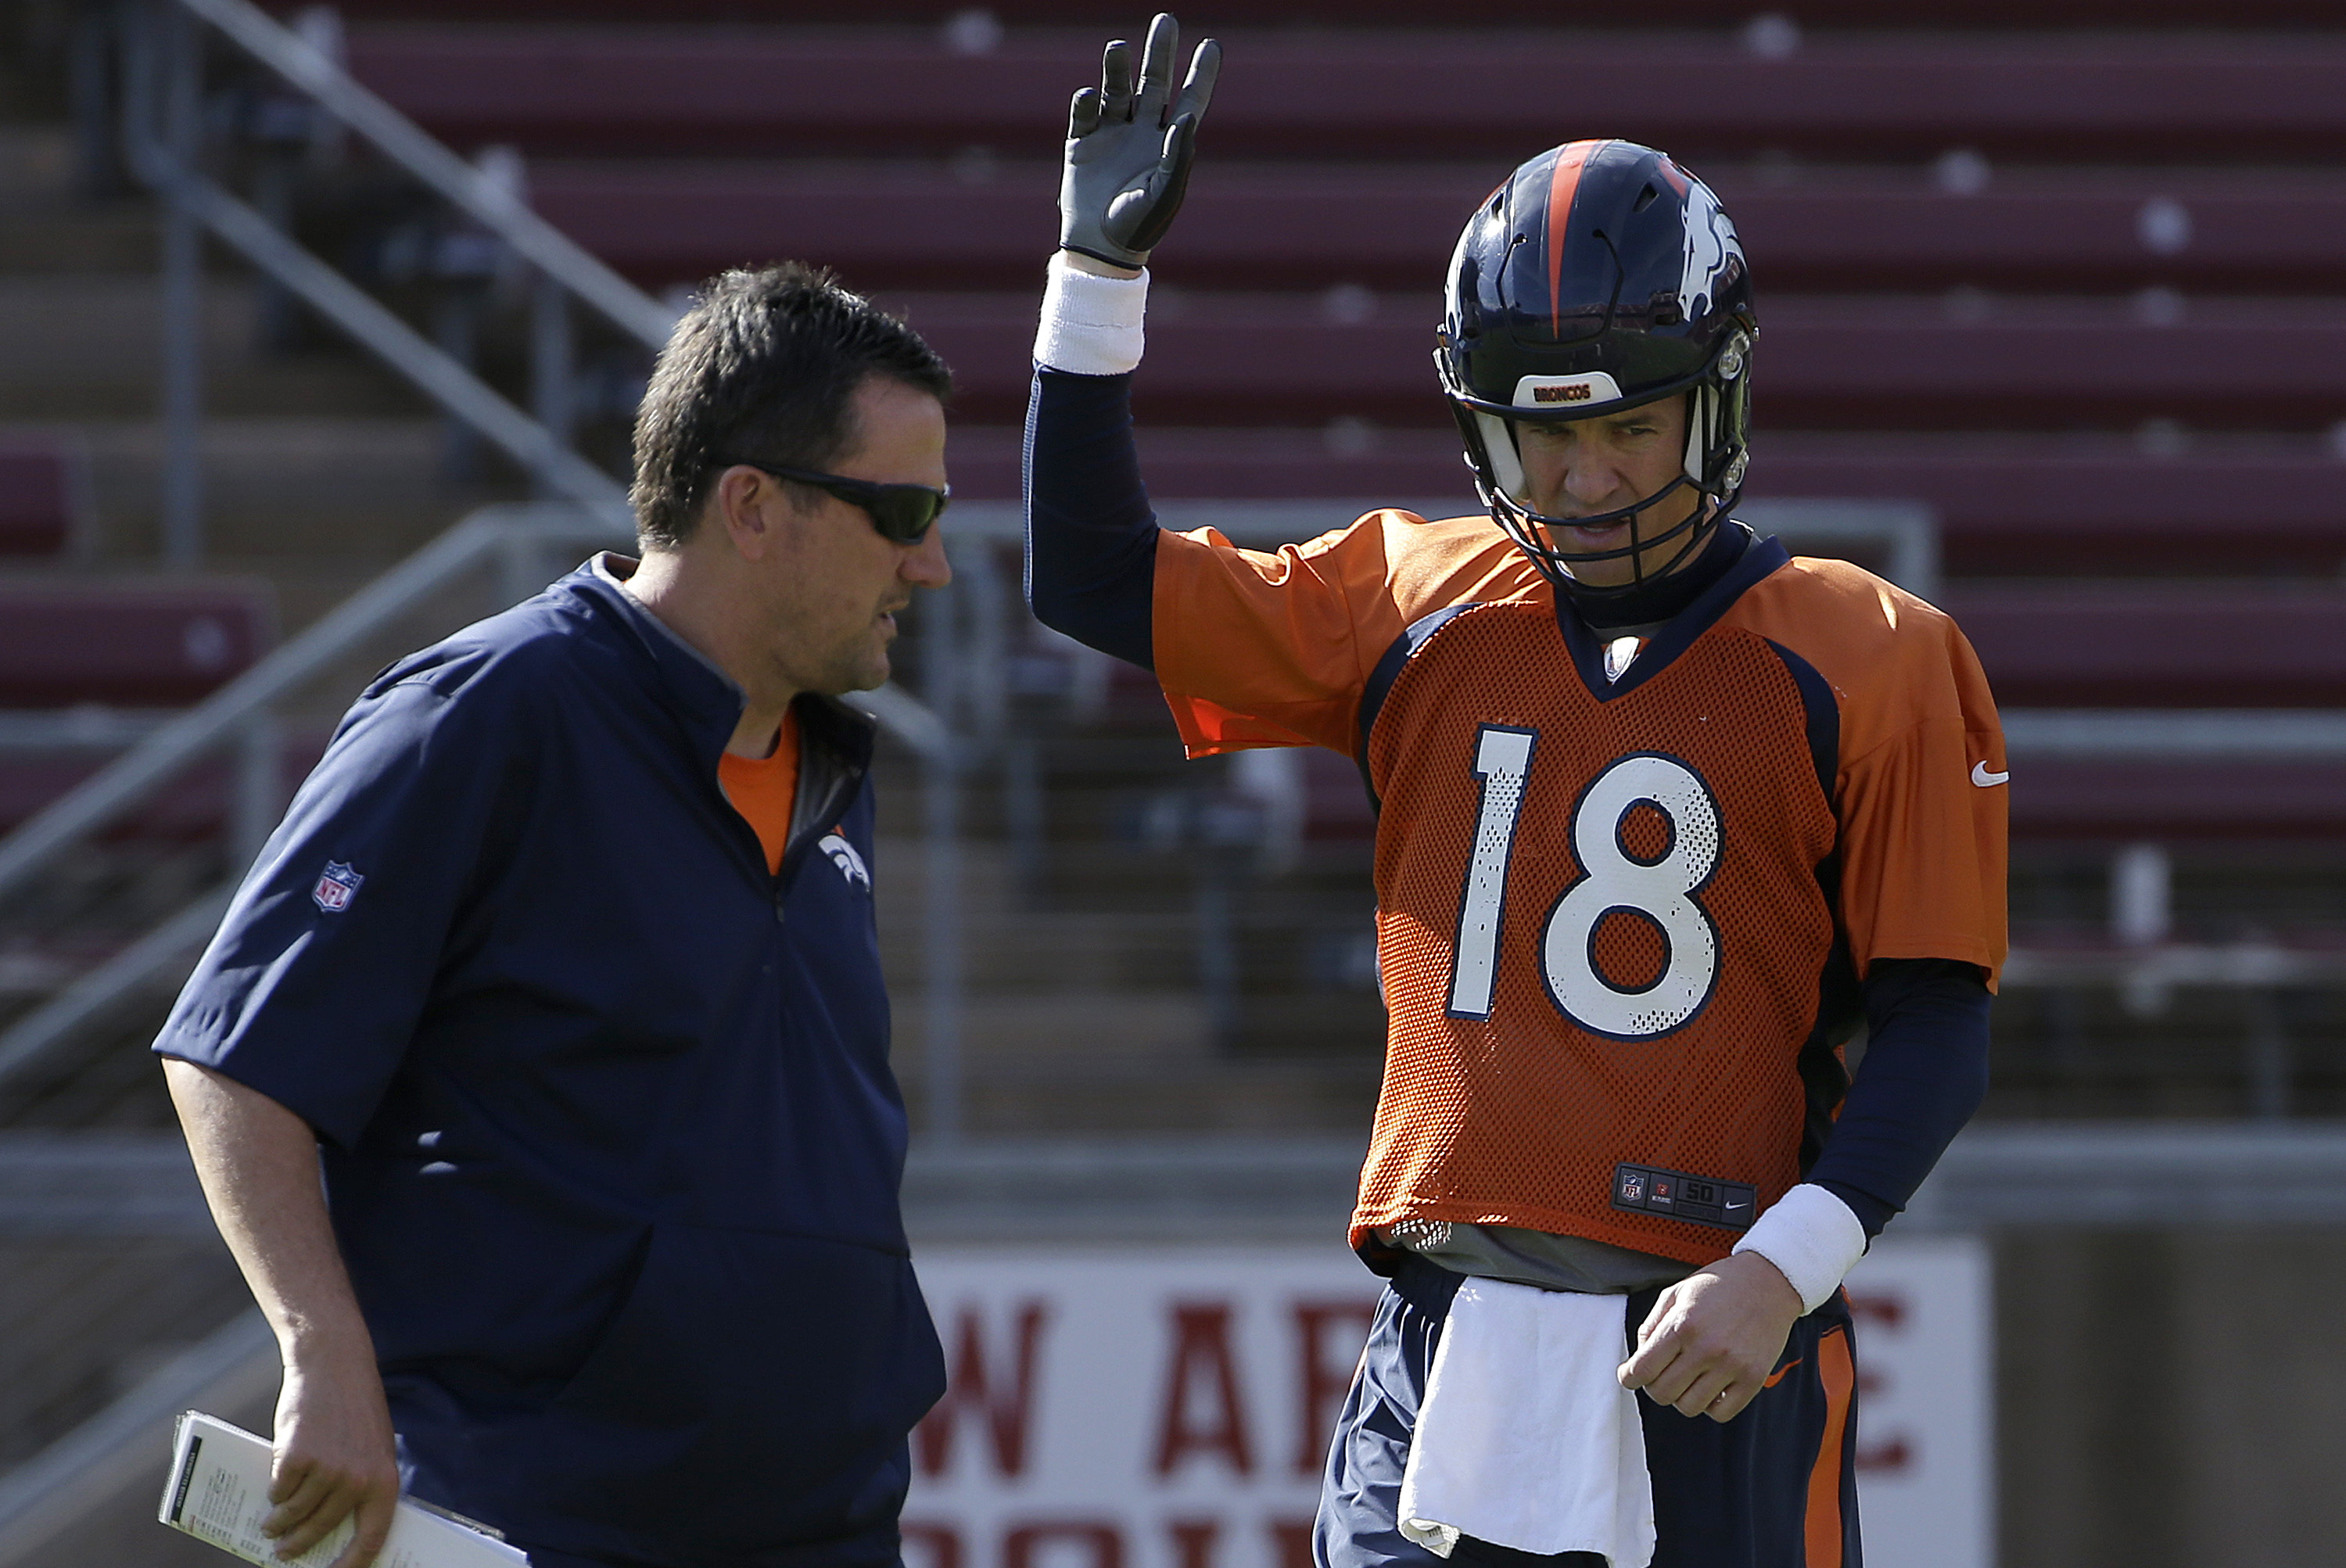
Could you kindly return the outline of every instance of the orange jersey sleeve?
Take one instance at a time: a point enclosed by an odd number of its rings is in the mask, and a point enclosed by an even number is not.
[[[1214,529],[1159,535],[1153,592],[1155,669],[1191,757],[1265,746],[1322,746],[1349,755],[1357,750],[1359,704],[1376,663],[1416,619],[1451,604],[1523,596],[1539,581],[1529,565],[1486,516],[1428,522],[1410,513],[1388,510],[1370,513],[1349,527],[1271,553],[1238,548]]]
[[[1993,697],[1973,649],[1951,618],[1925,602],[1845,562],[1799,558],[1751,590],[1729,616],[1805,657],[1832,687],[1841,708],[1837,789],[1841,922],[1861,977],[1877,958],[1938,958],[1979,964],[1994,987],[2006,952],[2007,790],[2004,743]]]

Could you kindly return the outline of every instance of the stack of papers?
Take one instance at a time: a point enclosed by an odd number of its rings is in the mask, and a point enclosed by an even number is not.
[[[172,1465],[158,1515],[161,1522],[250,1563],[278,1568],[328,1568],[354,1534],[354,1523],[347,1518],[321,1542],[295,1559],[280,1558],[260,1526],[272,1508],[268,1496],[273,1458],[269,1441],[211,1416],[190,1410],[178,1418]],[[374,1568],[526,1568],[527,1556],[483,1528],[412,1499],[403,1499]]]

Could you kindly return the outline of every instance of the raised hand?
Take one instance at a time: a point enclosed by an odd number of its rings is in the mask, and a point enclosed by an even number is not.
[[[1209,38],[1198,46],[1178,97],[1170,90],[1178,38],[1178,25],[1171,15],[1158,14],[1150,25],[1135,90],[1131,46],[1123,39],[1109,43],[1105,53],[1101,87],[1079,90],[1072,103],[1060,199],[1062,247],[1114,266],[1139,269],[1170,226],[1186,192],[1198,126],[1208,106],[1220,65],[1220,46]]]

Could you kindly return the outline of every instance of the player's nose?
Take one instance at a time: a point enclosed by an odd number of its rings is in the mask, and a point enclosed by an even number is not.
[[[1623,486],[1619,466],[1601,457],[1591,456],[1573,462],[1566,467],[1561,476],[1561,488],[1564,494],[1583,508],[1590,510],[1606,510]]]

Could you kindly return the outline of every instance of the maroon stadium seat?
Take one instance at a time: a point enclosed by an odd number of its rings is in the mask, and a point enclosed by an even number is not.
[[[86,479],[81,454],[68,443],[27,434],[0,432],[0,555],[19,556],[56,555],[66,549],[80,530],[86,507]]]
[[[2320,431],[2346,416],[2346,301],[2221,300],[2191,305],[2171,324],[2147,320],[2127,301],[2032,300],[1989,306],[1974,320],[1935,300],[1804,296],[1762,301],[1765,336],[1754,403],[1762,424],[1775,429],[2128,429],[2143,419],[2168,418],[2218,428]],[[1148,373],[1135,389],[1140,418],[1158,423],[1316,425],[1341,416],[1420,426],[1442,419],[1426,371],[1438,298],[1430,291],[1370,300],[1208,293],[1160,302],[1153,309]],[[1011,423],[1021,416],[1029,379],[1035,297],[1032,294],[918,294],[892,299],[955,368],[963,418]]]
[[[271,598],[262,584],[226,579],[116,581],[0,580],[0,708],[50,708],[89,703],[134,708],[171,708],[194,703],[252,664],[274,638]]]
[[[1759,265],[1764,302],[1800,290],[1956,288],[2120,292],[2155,286],[2228,293],[2333,290],[2346,270],[2346,177],[2174,176],[2161,171],[2007,173],[1968,196],[1943,188],[1927,169],[1895,173],[1821,168],[1787,184],[1743,166],[1703,169],[1723,196]],[[677,164],[569,159],[533,167],[529,190],[539,212],[610,265],[653,288],[700,279],[726,267],[791,258],[829,264],[862,289],[1033,289],[1056,235],[1056,166],[1040,162],[849,167],[704,159]],[[1321,290],[1334,282],[1430,296],[1460,224],[1501,172],[1495,165],[1232,165],[1213,168],[1194,184],[1158,276],[1165,286]]]
[[[168,709],[193,704],[251,666],[274,641],[274,602],[265,584],[240,579],[133,579],[0,578],[0,709],[35,710],[93,705],[137,709]],[[227,819],[235,789],[232,761],[214,756],[176,776],[120,825],[118,832],[139,837],[193,838],[217,832]],[[30,749],[0,749],[0,831],[7,831],[106,765],[109,751],[66,743]],[[324,735],[304,732],[286,744],[283,785],[287,792],[322,752]]]
[[[1972,640],[2002,705],[2009,707],[2230,708],[2346,708],[2346,590],[2310,585],[2041,583],[1951,585],[1941,596]]]
[[[219,833],[230,820],[239,786],[236,760],[228,753],[217,753],[188,767],[118,822],[107,836],[117,838],[197,840]],[[111,759],[107,752],[59,748],[46,751],[0,752],[0,832],[8,832],[95,773]],[[279,782],[280,799],[288,799],[321,757],[331,732],[325,727],[292,726],[283,734]]]
[[[2086,26],[2205,30],[2213,19],[2204,0],[1906,0],[1896,8],[1895,23],[1918,27],[2075,28]],[[352,17],[381,19],[496,20],[570,24],[585,19],[621,22],[740,21],[748,11],[740,0],[347,0],[338,8]],[[1250,25],[1335,24],[1352,26],[1424,26],[1428,9],[1420,0],[1260,0],[1246,8]],[[1756,15],[1750,0],[1648,0],[1630,13],[1640,25],[1740,30]],[[2330,0],[2234,0],[2221,12],[2221,24],[2238,27],[2320,27],[2333,25],[2337,15]],[[984,9],[1003,25],[1096,28],[1109,24],[1097,0],[998,0]],[[1892,21],[1876,0],[1810,0],[1796,9],[1800,20],[1812,26],[1883,27]],[[949,9],[933,0],[867,0],[854,9],[860,24],[907,25],[933,33]],[[1443,25],[1456,27],[1521,26],[1525,14],[1516,0],[1453,0],[1440,10]],[[1609,25],[1612,16],[1593,11],[1575,15],[1576,26]],[[772,20],[780,8],[768,7],[760,14]],[[828,25],[836,15],[826,11],[817,19]]]
[[[2150,767],[2138,760],[2020,759],[2012,764],[2011,824],[2016,837],[2040,840],[2128,841],[2145,840],[2334,840],[2346,836],[2346,763],[2331,760],[2163,761]]]
[[[2029,160],[2294,162],[2334,158],[2346,148],[2346,40],[2313,36],[1818,36],[1783,59],[1758,58],[1734,36],[1529,34],[1503,41],[1511,78],[1572,84],[1537,135],[1490,106],[1494,40],[1470,33],[1266,34],[1243,38],[1245,67],[1225,74],[1209,132],[1220,156],[1517,158],[1535,141],[1622,134],[1697,159],[1771,147],[1818,157],[1923,158],[1960,145]],[[976,143],[1020,156],[1046,156],[1062,136],[1067,94],[1097,69],[1096,31],[1012,35],[989,54],[956,55],[935,31],[845,33],[746,29],[386,26],[356,29],[349,53],[356,76],[436,133],[462,146],[509,140],[531,151],[805,157],[834,153],[947,152]]]

